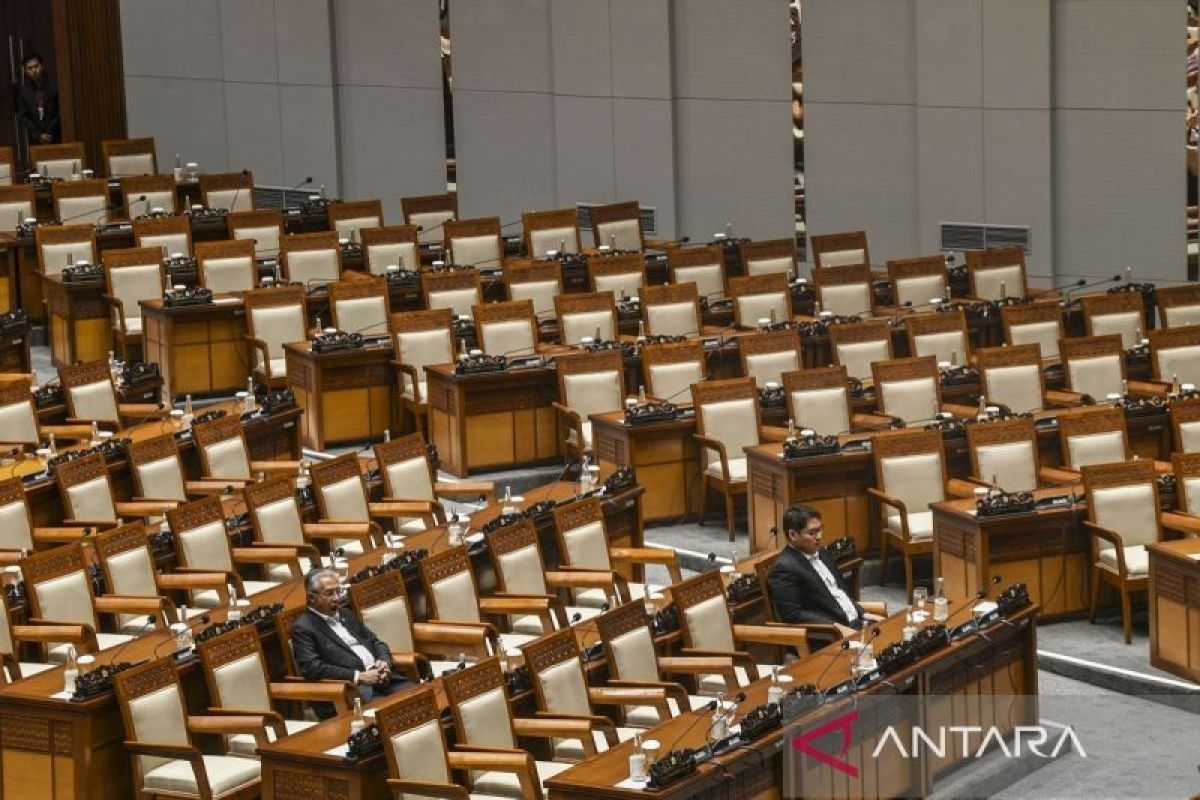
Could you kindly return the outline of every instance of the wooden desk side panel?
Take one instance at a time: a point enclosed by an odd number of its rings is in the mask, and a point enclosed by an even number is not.
[[[1192,681],[1200,681],[1200,561],[1190,570],[1152,551],[1150,567],[1149,588],[1151,618],[1150,633],[1150,660],[1152,665]]]

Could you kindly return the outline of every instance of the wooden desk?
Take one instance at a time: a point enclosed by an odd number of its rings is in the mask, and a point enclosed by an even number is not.
[[[0,371],[9,372],[32,373],[30,350],[31,329],[27,322],[4,331],[0,331]]]
[[[1200,539],[1187,539],[1149,545],[1150,662],[1152,666],[1165,670],[1193,682],[1200,682]]]
[[[393,352],[389,339],[381,345],[328,353],[313,353],[308,343],[289,343],[285,345],[287,381],[304,413],[302,424],[304,446],[322,451],[329,445],[382,440],[386,429],[395,429],[393,418],[397,380],[391,364]]]
[[[646,487],[644,511],[647,522],[675,520],[699,511],[701,486],[699,454],[693,436],[695,429],[695,417],[682,418],[671,421],[632,426],[625,423],[623,411],[591,415],[594,452],[602,481],[619,468],[630,467],[634,469],[638,483]]]
[[[430,440],[437,446],[443,469],[459,478],[480,470],[508,468],[555,461],[559,458],[561,438],[552,404],[557,400],[556,374],[553,367],[528,368],[461,376],[455,374],[453,365],[426,366]]]
[[[218,297],[215,303],[196,306],[166,307],[161,299],[142,301],[144,361],[158,363],[167,393],[173,398],[188,394],[196,396],[233,393],[245,389],[249,373],[249,355],[244,339],[246,333],[245,310],[239,297]]]
[[[65,282],[60,275],[41,276],[49,321],[52,362],[55,367],[106,359],[109,352],[113,350],[110,309],[102,296],[105,290],[103,281]]]
[[[0,313],[4,313],[20,306],[18,297],[19,285],[17,276],[19,255],[18,240],[14,233],[0,233]]]

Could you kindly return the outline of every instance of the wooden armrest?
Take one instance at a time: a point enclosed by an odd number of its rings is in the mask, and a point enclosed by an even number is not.
[[[186,494],[201,496],[228,494],[244,488],[251,482],[246,480],[234,481],[207,480],[191,480],[183,482]]]
[[[251,473],[259,473],[257,472],[270,473],[282,472],[294,475],[302,468],[302,462],[298,461],[251,461],[249,466]],[[212,480],[219,480],[219,478],[208,478]]]
[[[375,546],[375,533],[378,529],[378,525],[374,523],[352,522],[331,523],[327,522],[302,524],[302,533],[306,539],[317,540],[326,540],[330,542],[330,547],[334,548],[333,539],[355,539],[362,543],[364,553]]]
[[[39,432],[43,437],[53,433],[57,439],[64,439],[78,441],[90,440],[91,435],[91,425],[38,425]]]
[[[747,654],[734,651],[728,653],[685,649],[681,651],[686,654],[679,656],[659,657],[658,662],[660,671],[667,674],[688,674],[695,675],[718,674],[723,678],[728,689],[732,689],[740,685],[734,667],[735,662],[741,662],[748,672],[752,681],[758,678],[753,660]]]
[[[161,618],[165,599],[158,596],[132,596],[102,595],[93,598],[93,606],[98,613],[122,613],[144,615],[156,615]]]
[[[85,645],[89,652],[98,650],[94,632],[90,626],[80,624],[64,623],[38,619],[31,619],[27,624],[13,625],[11,631],[14,640],[23,641],[52,643],[68,642]]]
[[[551,598],[545,596],[529,595],[498,595],[480,598],[478,604],[480,612],[496,614],[533,614],[550,609],[551,603]]]
[[[405,674],[413,683],[420,683],[424,674],[429,674],[432,670],[427,657],[420,653],[403,653],[391,651],[390,656],[394,667]]]
[[[1044,399],[1047,405],[1051,407],[1072,407],[1084,405],[1084,394],[1067,390],[1047,389],[1044,393]]]
[[[493,770],[516,773],[523,778],[527,778],[537,785],[536,775],[533,771],[534,762],[531,754],[521,750],[493,748],[482,748],[464,749],[459,745],[446,753],[451,768],[469,770]],[[532,792],[521,795],[525,797],[537,796]],[[522,784],[523,791],[529,789],[523,779]]]
[[[1125,562],[1123,537],[1118,532],[1085,520],[1083,524],[1088,532],[1112,545],[1115,551],[1118,570],[1119,574],[1123,576],[1128,574]]]
[[[989,487],[990,484],[970,478],[949,478],[946,483],[946,491],[949,496],[956,498],[969,498],[974,496],[974,489],[982,487]]]
[[[1200,518],[1189,514],[1185,514],[1174,512],[1162,512],[1161,517],[1162,526],[1169,529],[1186,533],[1190,537],[1200,537]]]
[[[774,627],[763,625],[754,625],[734,624],[733,631],[735,640],[742,642],[752,642],[762,644],[788,646],[795,647],[799,653],[804,654],[808,651],[807,632],[803,626],[785,627]]]
[[[206,711],[207,716],[244,717],[261,717],[264,728],[268,727],[274,732],[276,739],[285,738],[288,734],[283,717],[277,712],[272,710],[264,711],[253,709],[246,709],[231,707],[209,707]]]
[[[180,505],[179,501],[159,500],[144,500],[142,501],[121,501],[113,503],[116,513],[120,516],[135,516],[139,517],[164,515],[166,511],[175,509]]]
[[[1082,479],[1081,472],[1066,467],[1054,466],[1040,466],[1038,472],[1038,477],[1040,481],[1050,484],[1072,485],[1080,483]]]
[[[949,413],[959,419],[973,419],[977,414],[977,407],[946,403],[941,404],[941,410]]]
[[[276,545],[245,548],[231,548],[231,554],[235,563],[270,564],[284,564],[288,566],[292,579],[299,579],[303,576],[299,565],[297,548],[292,548]]]
[[[611,571],[589,570],[579,569],[581,570],[548,570],[544,572],[544,579],[547,586],[554,588],[598,588],[606,590],[605,596],[609,597],[615,592],[614,583],[614,575]]]
[[[682,582],[682,574],[678,562],[677,554],[673,548],[655,547],[610,547],[609,552],[611,560],[648,564],[658,564],[666,566],[672,584]]]
[[[659,711],[661,720],[671,717],[668,698],[675,699],[681,711],[689,710],[688,694],[682,685],[674,682],[662,681],[611,680],[604,687],[588,687],[589,703],[600,705],[612,705],[627,706],[652,705]]]
[[[888,614],[886,601],[863,601],[858,603],[864,612],[878,615],[885,618]]]
[[[546,738],[578,738],[582,743],[585,757],[593,756],[597,752],[594,739],[591,734],[594,726],[587,719],[551,717],[523,718],[512,718],[514,732],[519,736]]]
[[[788,435],[787,429],[779,426],[761,425],[759,431],[760,442],[782,442],[786,440]]]
[[[882,503],[897,509],[904,519],[907,514],[906,504],[900,499],[885,493],[873,487],[867,487],[868,496],[873,497]]]
[[[84,532],[84,527],[62,527],[60,528],[35,528],[32,532],[32,538],[35,544],[42,543],[50,544],[67,543],[77,542]]]
[[[1126,383],[1126,390],[1131,397],[1150,398],[1166,395],[1170,391],[1171,385],[1169,382],[1155,381],[1127,380]]]
[[[267,722],[260,712],[255,715],[202,715],[188,716],[186,720],[187,729],[194,733],[229,734],[249,734],[254,736],[257,746],[261,747],[268,743],[265,728]]]
[[[268,685],[269,693],[274,700],[290,700],[316,702],[328,702],[334,704],[339,714],[346,713],[352,705],[353,697],[357,697],[357,691],[350,683],[341,681],[289,681],[287,682],[273,682]]]
[[[169,417],[170,408],[164,407],[162,403],[157,404],[143,403],[134,403],[128,404],[122,403],[118,405],[118,414],[122,417],[135,418],[140,420],[149,417],[163,419]]]
[[[851,418],[851,426],[853,430],[859,430],[870,431],[891,429],[894,418],[885,415],[870,413],[854,413]]]
[[[432,501],[418,500],[406,500],[398,498],[385,497],[378,501],[368,503],[369,513],[373,516],[389,517],[396,516],[420,516],[434,513],[438,505]]]
[[[480,623],[459,623],[439,621],[412,623],[414,643],[435,650],[441,645],[485,647],[489,637],[495,633],[493,626]]]
[[[495,486],[493,481],[464,481],[455,483],[438,482],[434,484],[434,492],[436,496],[453,497],[477,497],[481,495],[489,502],[495,503],[496,499]]]
[[[397,360],[393,360],[391,364],[398,372],[406,374],[410,378],[411,384],[411,390],[413,394],[413,402],[421,405],[427,401],[421,396],[420,389],[420,375],[417,369],[413,365],[403,363]],[[402,380],[400,380],[401,388],[405,388]]]
[[[229,604],[228,577],[225,573],[215,572],[208,572],[188,573],[174,572],[159,574],[155,576],[157,586],[161,591],[211,589],[216,591],[221,605]]]

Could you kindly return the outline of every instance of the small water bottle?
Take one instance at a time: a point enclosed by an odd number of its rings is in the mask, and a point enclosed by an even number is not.
[[[949,616],[948,601],[944,594],[943,578],[938,577],[936,583],[936,590],[934,602],[934,618],[935,622],[945,622]]]
[[[902,637],[905,642],[910,641],[915,637],[918,629],[913,618],[911,606],[906,606],[905,613],[905,623],[902,632]]]
[[[363,713],[361,697],[354,698],[353,716],[350,728],[351,735],[363,730],[366,726],[366,722]]]
[[[64,692],[72,694],[76,691],[76,684],[79,672],[76,657],[76,651],[74,645],[69,645],[67,653],[67,659],[65,665],[63,676],[64,680]]]
[[[629,759],[629,779],[634,782],[642,783],[648,780],[646,757],[642,746],[641,733],[636,733],[634,739],[634,747]]]
[[[768,689],[767,698],[768,705],[778,705],[781,701],[783,694],[783,689],[778,679],[779,666],[773,666],[771,670],[771,681]]]

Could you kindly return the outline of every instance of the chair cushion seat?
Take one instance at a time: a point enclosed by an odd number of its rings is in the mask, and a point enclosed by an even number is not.
[[[291,572],[289,566],[285,564],[270,564],[266,566],[266,572],[268,580],[274,583],[284,582],[292,579]],[[305,574],[315,566],[310,559],[301,556],[298,560],[301,571]]]
[[[136,637],[124,634],[102,633],[97,632],[96,637],[98,646],[101,650],[116,646],[131,640]],[[49,647],[47,652],[49,661],[57,665],[65,663],[69,653],[70,643],[62,643]]]
[[[475,773],[474,788],[478,791],[503,797],[521,798],[522,794],[518,778],[516,774],[508,772],[492,771],[483,771]],[[539,781],[543,782],[569,768],[573,765],[563,763],[536,761],[535,766]]]
[[[125,319],[125,329],[127,333],[140,333],[142,330],[142,317],[130,317]]]
[[[426,389],[427,385],[426,381],[422,380],[418,382],[419,393],[423,403],[427,397]],[[410,400],[415,400],[411,387],[411,384],[407,384],[403,391],[403,396]]]
[[[747,459],[744,457],[731,457],[727,458],[729,473],[729,480],[734,481],[745,481],[747,477]],[[721,467],[721,463],[719,459],[709,463],[706,469],[706,473],[712,476],[724,479]]]
[[[910,539],[918,541],[931,539],[933,522],[931,511],[908,512],[908,522]],[[887,520],[886,529],[897,536],[901,536],[902,528],[899,515],[889,513]]]
[[[228,751],[232,754],[246,756],[255,756],[257,752],[257,743],[253,735],[246,733],[240,733],[227,736]],[[315,722],[299,720],[283,720],[288,736],[315,726]],[[266,733],[268,741],[275,742],[274,730],[267,726]]]
[[[286,373],[286,358],[272,358],[269,362],[269,376],[274,377],[283,377]]]
[[[1130,577],[1143,577],[1148,575],[1148,549],[1143,545],[1124,546],[1124,556],[1127,572]],[[1099,562],[1115,572],[1118,566],[1115,548],[1109,547],[1099,552]]]
[[[580,607],[593,608],[599,609],[609,601],[603,588],[588,588],[576,590],[574,594],[575,604]],[[645,585],[641,583],[631,583],[628,586],[631,601],[642,600],[645,596]]]
[[[553,631],[543,631],[540,618],[535,615],[514,615],[512,619],[512,631],[519,634],[528,634],[536,636],[540,636]],[[599,607],[567,606],[563,608],[569,621],[578,613],[581,620],[594,617],[601,613]]]
[[[500,636],[502,646],[506,652],[510,650],[518,648],[537,638],[541,635],[536,635],[513,633],[501,633]]]
[[[260,765],[257,760],[228,756],[204,755],[203,760],[209,783],[214,797],[219,797],[257,782],[260,778]],[[172,760],[146,772],[143,781],[143,789],[192,795],[197,795],[198,789],[193,768],[189,762],[182,760]]]
[[[192,593],[192,604],[202,608],[212,609],[221,605],[221,600],[216,590],[200,590]],[[279,584],[273,582],[265,581],[243,580],[242,585],[247,596],[253,595],[273,588]]]
[[[653,706],[648,705],[644,706],[636,706],[628,708],[626,712],[626,725],[637,728],[646,728],[653,727],[662,722],[659,718],[657,709]],[[712,702],[713,698],[699,695],[688,695],[690,710],[695,710],[703,707]],[[677,715],[681,713],[674,698],[668,698],[668,704],[673,714]]]
[[[579,739],[559,739],[554,741],[553,755],[556,760],[575,761],[582,760],[585,756],[582,743]],[[642,731],[638,729],[626,727],[616,727],[617,742],[623,742],[633,738]],[[603,731],[596,730],[592,732],[596,748],[600,753],[608,749],[608,743]]]
[[[584,420],[580,422],[584,440],[583,449],[591,449],[593,440],[592,427],[592,422],[588,420]],[[572,428],[568,433],[567,439],[570,444],[577,444],[576,439],[576,432]]]
[[[20,671],[23,679],[54,668],[55,665],[32,662],[20,662]],[[15,679],[8,667],[4,667],[4,674],[11,683]]]
[[[715,696],[722,693],[731,694],[736,692],[736,687],[731,689],[725,686],[724,679],[719,675],[701,675],[699,686],[699,690],[702,695],[710,695]],[[746,686],[751,682],[746,669],[742,666],[734,666],[735,671],[740,686]],[[770,676],[773,665],[755,664],[760,678]]]

